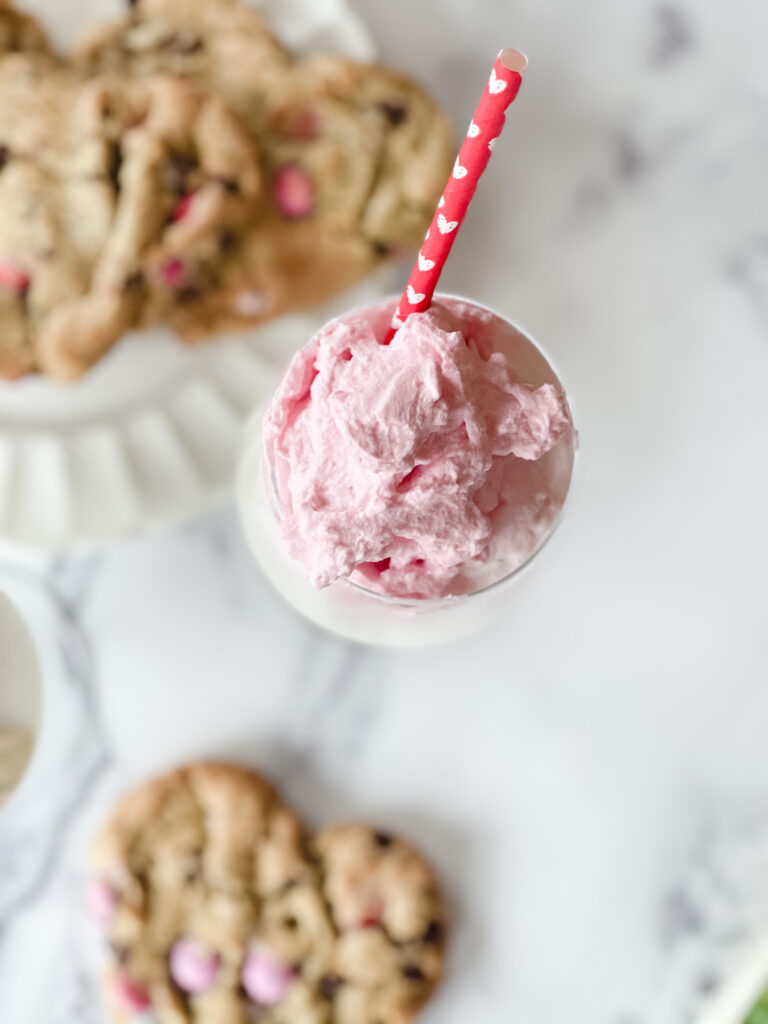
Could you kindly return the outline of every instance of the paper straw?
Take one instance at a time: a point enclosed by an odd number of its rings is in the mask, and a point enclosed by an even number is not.
[[[488,163],[495,144],[504,126],[506,110],[518,93],[528,60],[523,54],[513,49],[503,49],[496,60],[443,193],[392,321],[392,326],[386,340],[390,341],[395,332],[411,314],[429,308],[439,278],[481,177]]]

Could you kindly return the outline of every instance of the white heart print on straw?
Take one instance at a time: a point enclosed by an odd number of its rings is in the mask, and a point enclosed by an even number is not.
[[[490,92],[493,94],[498,94],[504,91],[507,87],[507,83],[504,79],[496,78],[495,69],[492,69],[490,77],[489,86]]]
[[[457,159],[454,165],[453,173],[453,177],[457,179],[463,178],[468,174],[467,168],[462,166],[457,157]]]
[[[517,96],[528,61],[525,55],[514,49],[504,49],[498,55],[436,210],[435,214],[392,320],[392,325],[385,341],[389,341],[412,313],[421,312],[429,308],[439,278],[480,179],[489,161],[493,147],[505,123],[505,111]]]

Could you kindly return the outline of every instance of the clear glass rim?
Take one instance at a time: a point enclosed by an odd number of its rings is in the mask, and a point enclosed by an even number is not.
[[[547,546],[560,526],[572,487],[579,447],[574,444],[572,465],[565,497],[545,537],[526,559],[509,572],[491,583],[466,593],[432,598],[402,597],[386,594],[366,587],[347,578],[340,578],[332,584],[346,586],[363,595],[395,607],[408,608],[434,608],[449,604],[453,605],[498,590],[524,572]],[[521,334],[535,348],[555,374],[562,387],[561,375],[549,357],[534,338],[521,326],[487,305],[465,297],[449,293],[435,293],[434,298],[438,301],[446,299],[467,304],[488,313],[508,324]],[[263,481],[268,485],[268,495],[272,509],[279,521],[283,510],[273,468],[262,450],[261,455]],[[398,302],[400,293],[382,298],[374,303],[358,306],[328,321],[319,331],[326,330],[328,325],[361,311],[390,302]],[[302,348],[307,348],[312,343],[319,332],[313,334]],[[563,391],[571,413],[571,403],[564,385]],[[575,425],[573,430],[576,437]]]

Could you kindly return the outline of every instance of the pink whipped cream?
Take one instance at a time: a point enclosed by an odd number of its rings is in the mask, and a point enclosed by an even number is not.
[[[383,345],[391,304],[354,312],[327,325],[294,357],[264,419],[264,440],[267,463],[273,473],[280,510],[280,530],[292,557],[301,561],[307,578],[319,588],[344,578],[387,596],[433,598],[470,592],[503,577],[524,562],[543,541],[559,511],[545,467],[536,464],[563,439],[572,442],[572,426],[565,395],[551,383],[534,388],[518,380],[503,351],[494,351],[492,313],[454,302],[411,316],[388,345]]]

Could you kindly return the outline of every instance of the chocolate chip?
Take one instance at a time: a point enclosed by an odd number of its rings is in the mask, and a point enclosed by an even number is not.
[[[397,102],[383,102],[379,105],[392,126],[398,126],[404,121],[406,114],[405,106],[401,103]]]
[[[11,153],[10,149],[5,145],[0,144],[0,169],[5,166],[10,159]]]
[[[112,143],[109,148],[107,163],[107,176],[116,191],[119,191],[120,184],[119,182],[120,172],[123,161],[122,147],[117,143]]]
[[[176,153],[171,155],[168,162],[162,167],[160,184],[162,188],[177,194],[184,194],[187,190],[187,182],[189,175],[195,166],[195,161],[182,154]]]
[[[409,980],[418,981],[425,981],[425,976],[422,970],[417,965],[405,965],[402,969],[402,975]]]
[[[198,867],[190,867],[186,872],[184,878],[185,884],[190,885],[194,884],[199,880],[200,876],[200,872]]]
[[[181,303],[192,302],[201,298],[202,293],[200,288],[194,285],[186,285],[177,291],[176,296],[177,301]]]
[[[438,943],[442,941],[444,930],[442,924],[437,921],[431,921],[422,937],[422,941],[426,943]]]
[[[228,192],[232,194],[237,194],[241,191],[238,182],[234,180],[221,177],[216,179],[221,186]]]
[[[319,986],[319,990],[322,997],[328,1000],[333,1000],[338,991],[344,983],[344,979],[340,976],[335,974],[327,974],[320,979]]]
[[[191,994],[184,990],[176,981],[173,977],[169,967],[169,980],[172,991],[184,1012],[185,1016],[188,1017],[191,1007]]]
[[[389,247],[383,243],[374,241],[372,244],[373,251],[376,256],[380,258],[386,257],[389,253]]]
[[[120,964],[124,964],[130,959],[130,951],[128,947],[119,943],[112,941],[109,945],[115,960]]]
[[[219,239],[219,248],[222,253],[230,252],[235,247],[237,239],[235,234],[233,231],[225,230],[221,232]]]
[[[374,839],[377,845],[381,848],[387,848],[392,845],[393,841],[391,836],[382,832],[374,833]]]
[[[171,37],[165,45],[166,49],[173,53],[185,55],[194,53],[201,49],[203,44],[201,37],[192,31],[184,31],[182,30]]]
[[[124,290],[129,291],[138,290],[143,284],[143,274],[139,271],[135,271],[124,278],[123,285]]]
[[[296,931],[299,926],[299,922],[295,916],[290,915],[283,918],[283,923],[284,927],[290,931]]]

